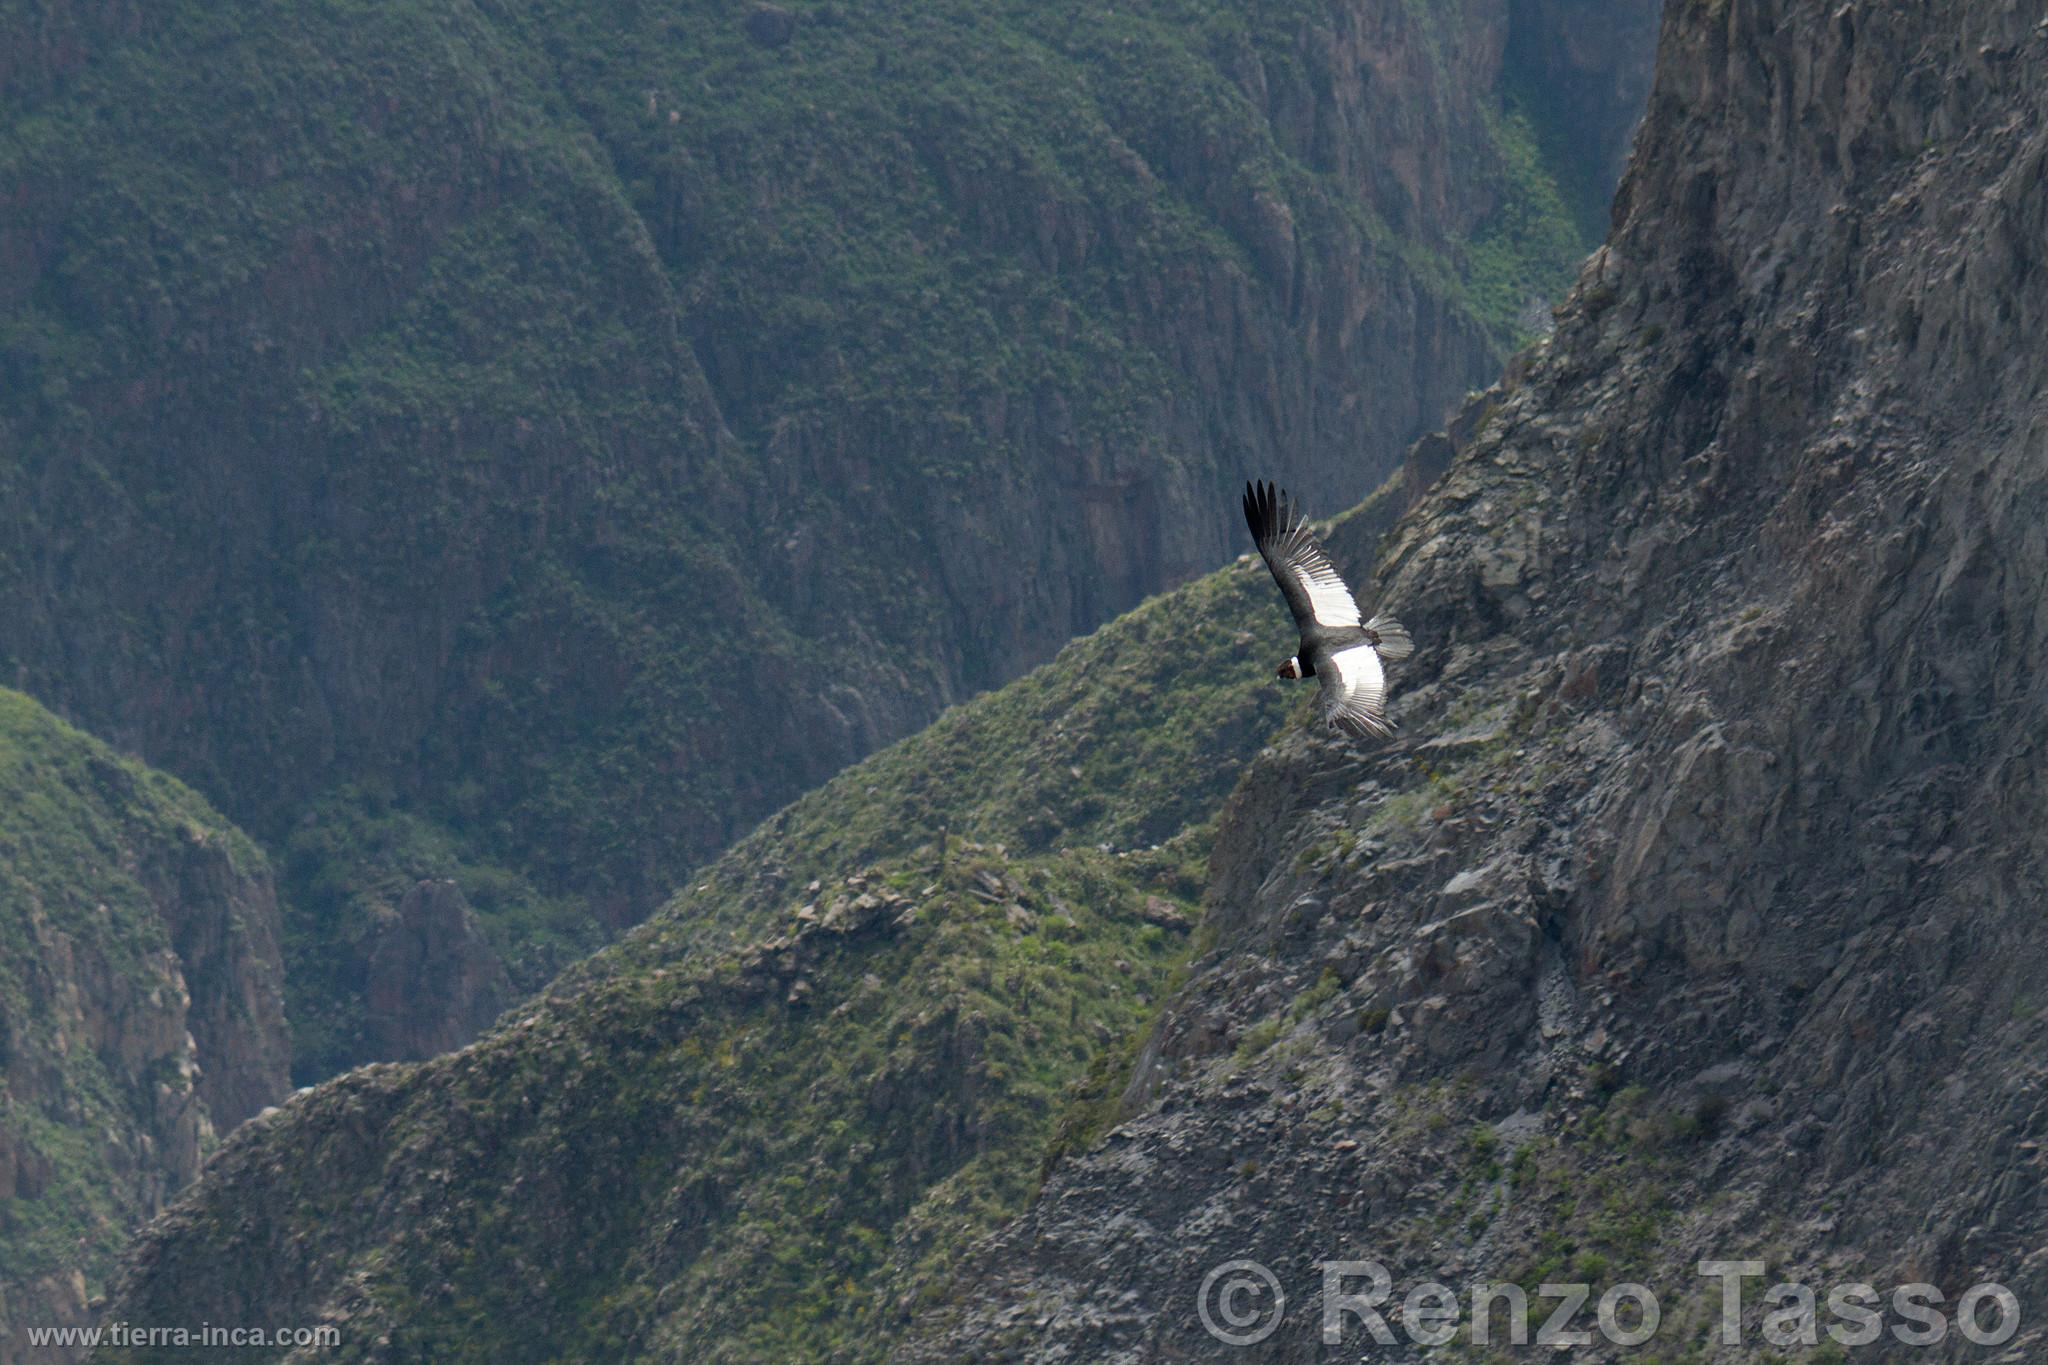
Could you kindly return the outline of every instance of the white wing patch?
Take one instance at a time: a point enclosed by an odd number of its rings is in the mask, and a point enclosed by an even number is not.
[[[1287,570],[1304,586],[1316,621],[1325,628],[1356,627],[1361,624],[1360,612],[1347,586],[1305,523],[1297,523],[1281,540],[1276,549]]]
[[[1394,731],[1385,711],[1386,679],[1379,652],[1371,643],[1361,643],[1331,654],[1317,666],[1316,673],[1322,683],[1321,710],[1325,722],[1359,737],[1387,737]]]

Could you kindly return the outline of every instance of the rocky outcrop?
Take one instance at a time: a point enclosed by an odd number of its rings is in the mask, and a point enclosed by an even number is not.
[[[625,940],[579,964],[468,1047],[417,1065],[372,1065],[303,1092],[231,1137],[193,1192],[138,1237],[109,1318],[147,1324],[187,1315],[336,1325],[341,1359],[880,1359],[964,1248],[1027,1202],[1048,1152],[1087,1142],[1114,1105],[1117,1074],[1196,933],[1188,895],[1199,888],[1208,827],[1243,765],[1294,700],[1271,676],[1275,599],[1264,569],[1246,565],[1163,596],[1066,650],[1051,664],[851,769],[764,824]],[[1385,528],[1395,505],[1383,498],[1346,522]]]
[[[2039,1358],[2048,1230],[2034,1179],[2048,1124],[2048,952],[2037,929],[2048,858],[2042,766],[2048,482],[2048,285],[2034,245],[2048,238],[2048,30],[2017,5],[1884,6],[1786,0],[1707,0],[1670,7],[1655,90],[1607,246],[1587,266],[1555,333],[1416,456],[1420,500],[1381,546],[1363,518],[1329,537],[1340,563],[1377,562],[1363,596],[1399,610],[1420,646],[1394,683],[1398,740],[1365,749],[1292,726],[1248,767],[1219,824],[1197,957],[1129,1068],[1120,1121],[1053,1164],[1032,1208],[967,1257],[948,1293],[890,1303],[871,1329],[910,1334],[902,1354],[932,1359],[1155,1360],[1221,1355],[1198,1298],[1216,1267],[1253,1259],[1286,1291],[1287,1311],[1244,1357],[1324,1359],[1321,1261],[1377,1260],[1401,1294],[1423,1282],[1645,1283],[1663,1300],[1662,1353],[1738,1362],[1805,1342],[1764,1340],[1760,1293],[1726,1345],[1697,1263],[1752,1258],[1807,1286],[1930,1284],[1948,1312],[1974,1284],[2002,1283],[2023,1307],[2005,1358]],[[658,1169],[637,1123],[602,1125],[593,1162],[523,1107],[634,1093],[619,1080],[679,1050],[666,921],[576,975],[524,1044],[509,1029],[453,1060],[350,1077],[246,1136],[135,1254],[120,1305],[234,1305],[238,1294],[381,1311],[380,1322],[504,1322],[440,1286],[502,1283],[551,1330],[548,1270],[517,1258],[496,1278],[463,1260],[442,1177],[511,1196],[506,1143],[478,1140],[470,1119],[494,1095],[589,1246],[685,1248],[737,1187],[738,1172],[604,1207],[607,1178]],[[922,761],[973,725],[956,720],[893,770],[885,754],[834,792],[811,858],[839,857],[954,774]],[[989,788],[1045,808],[1045,839],[1086,802],[1087,745],[1018,752]],[[291,1193],[330,1169],[392,1194],[323,1241],[293,1236]],[[802,916],[806,868],[792,857],[730,909]],[[701,1110],[665,1090],[653,1110],[682,1151]],[[675,907],[707,911],[751,875],[730,867]],[[418,1147],[384,1135],[409,1105],[428,1117]],[[1095,777],[1159,778],[1165,748]],[[252,1290],[233,1257],[281,1245]],[[660,1288],[606,1299],[630,1323]],[[1422,1358],[1413,1336],[1369,1349],[1385,1360]],[[790,1011],[814,1008],[794,984],[762,994]],[[393,1288],[388,1247],[426,1268]],[[1919,1359],[1889,1333],[1868,1355]],[[1596,1334],[1575,1356],[1623,1356]]]
[[[288,1062],[288,1040],[284,1029],[278,907],[270,873],[257,852],[213,815],[210,826],[138,862],[138,870],[169,936],[169,945],[188,996],[184,1019],[200,1068],[196,1090],[215,1129],[223,1134],[282,1095]]]
[[[1721,1361],[1759,1358],[1770,1280],[1817,1286],[1824,1346],[1830,1285],[1865,1281],[1885,1296],[1877,1358],[1921,1358],[1894,1335],[1893,1285],[1931,1283],[1951,1324],[1944,1357],[2036,1359],[2048,1286],[2034,1167],[2048,1128],[2041,1005],[2048,967],[2037,926],[2048,856],[2039,747],[2048,712],[2039,676],[2048,557],[2037,525],[2048,489],[2048,284],[2036,244],[2048,238],[2048,26],[2022,5],[1891,6],[1768,0],[1670,6],[1650,111],[1616,209],[1617,228],[1523,374],[1473,405],[1473,437],[1381,554],[1375,593],[1411,624],[1420,649],[1395,688],[1402,739],[1365,755],[1296,733],[1253,766],[1219,835],[1211,894],[1218,944],[1163,1015],[1134,1075],[1125,1120],[1095,1151],[1056,1170],[1031,1213],[979,1253],[950,1313],[926,1321],[921,1354],[932,1359],[1165,1359],[1220,1352],[1197,1299],[1212,1268],[1241,1257],[1268,1267],[1287,1304],[1246,1358],[1322,1359],[1323,1261],[1377,1260],[1401,1296],[1423,1282],[1643,1281],[1664,1303],[1659,1350]],[[1960,1295],[1982,1282],[2006,1285],[2023,1310],[2001,1353],[1968,1345],[1953,1324]],[[1718,1290],[1698,1261],[1762,1261],[1735,1346],[1717,1336]],[[1584,1356],[1626,1358],[1586,1308]],[[1374,1358],[1421,1358],[1425,1349],[1403,1334]]]
[[[0,35],[11,134],[1,166],[0,673],[201,787],[256,835],[281,845],[321,803],[393,801],[440,830],[458,862],[508,868],[614,931],[648,911],[684,873],[801,790],[1237,546],[1217,506],[1246,472],[1282,476],[1324,507],[1357,499],[1472,385],[1493,374],[1513,314],[1566,277],[1586,243],[1554,220],[1556,165],[1614,137],[1598,116],[1551,142],[1499,115],[1525,32],[1507,0],[1473,0],[1439,16],[1398,0],[1350,0],[1306,12],[1044,12],[884,3],[864,12],[698,4],[608,16],[426,4],[367,15],[301,6],[283,27],[231,5],[196,16],[54,4]],[[362,1032],[358,979],[334,1033]],[[1595,13],[1649,11],[1649,0],[1602,0]]]
[[[276,899],[261,855],[190,792],[74,731],[16,692],[0,694],[0,1014],[0,1362],[66,1359],[62,1352],[29,1350],[23,1329],[83,1323],[121,1238],[193,1179],[216,1137],[280,1097],[287,1087]]]
[[[515,997],[502,961],[482,934],[466,900],[453,880],[422,881],[407,891],[394,908],[378,918],[366,951],[368,1045],[371,1055],[397,1060],[419,1060],[460,1046],[481,1032]]]

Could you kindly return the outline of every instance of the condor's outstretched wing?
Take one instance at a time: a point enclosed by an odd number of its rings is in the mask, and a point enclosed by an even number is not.
[[[1385,714],[1386,680],[1379,649],[1371,643],[1360,643],[1328,654],[1317,663],[1316,674],[1321,684],[1319,703],[1321,715],[1327,724],[1358,738],[1382,738],[1392,735],[1394,726]]]
[[[1361,616],[1351,593],[1322,548],[1285,493],[1269,482],[1249,483],[1243,501],[1246,518],[1259,552],[1279,585],[1303,636],[1361,625]]]

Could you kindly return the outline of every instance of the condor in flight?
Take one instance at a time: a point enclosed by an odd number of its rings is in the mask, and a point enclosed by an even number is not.
[[[1328,725],[1358,738],[1390,736],[1394,728],[1385,711],[1386,689],[1385,661],[1404,659],[1413,651],[1408,631],[1390,615],[1380,614],[1363,623],[1353,596],[1288,496],[1269,482],[1248,484],[1243,501],[1245,515],[1258,549],[1286,599],[1300,633],[1299,652],[1278,667],[1278,676],[1289,678],[1315,677],[1320,681],[1319,713]]]

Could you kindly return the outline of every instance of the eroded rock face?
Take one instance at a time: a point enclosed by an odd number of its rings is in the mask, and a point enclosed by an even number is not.
[[[401,1061],[422,1059],[458,1047],[475,1037],[511,1002],[514,992],[501,959],[482,934],[466,900],[453,880],[422,880],[403,895],[394,909],[376,922],[366,953],[368,1045],[373,1056]]]
[[[285,1088],[290,1053],[283,1019],[278,906],[268,869],[237,862],[223,838],[191,837],[162,854],[160,864],[151,864],[152,896],[169,932],[171,951],[189,994],[184,1023],[200,1063],[198,1092],[216,1129],[224,1133],[278,1098]]]
[[[194,1178],[217,1137],[276,1099],[287,1089],[276,900],[262,855],[191,793],[69,728],[17,692],[0,693],[0,1058],[0,1363],[60,1360],[64,1352],[29,1350],[21,1329],[84,1323],[121,1239]]]
[[[2027,1307],[2048,1302],[2035,1164],[2048,1124],[2043,1018],[2048,958],[2039,929],[2048,865],[2041,755],[2048,491],[2048,283],[2037,244],[2048,240],[2048,30],[2022,5],[1869,6],[1779,1],[1670,7],[1652,103],[1606,248],[1589,263],[1556,334],[1512,382],[1474,404],[1467,443],[1380,556],[1375,592],[1410,624],[1420,648],[1394,686],[1400,739],[1364,753],[1296,732],[1251,771],[1220,836],[1211,895],[1221,941],[1162,1019],[1133,1079],[1130,1118],[1095,1151],[1055,1172],[1034,1210],[983,1252],[954,1309],[923,1328],[928,1358],[1158,1359],[1215,1352],[1194,1301],[1208,1269],[1240,1255],[1272,1267],[1294,1307],[1250,1358],[1321,1359],[1318,1260],[1376,1257],[1398,1285],[1528,1277],[1647,1280],[1664,1296],[1670,1346],[1755,1358],[1761,1293],[1751,1295],[1746,1346],[1716,1348],[1695,1300],[1700,1258],[1765,1257],[1775,1279],[1935,1283],[1946,1295],[1997,1280]],[[2042,1352],[2042,1328],[2023,1317],[2014,1360]]]

